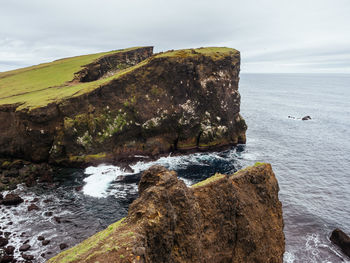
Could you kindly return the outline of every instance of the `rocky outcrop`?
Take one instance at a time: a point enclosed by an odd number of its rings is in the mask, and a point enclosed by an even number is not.
[[[187,187],[182,180],[178,179],[175,172],[171,172],[160,166],[155,166],[144,172],[139,185],[139,198],[132,203],[127,217],[110,226],[105,230],[91,237],[80,244],[52,258],[49,262],[169,262],[274,262],[282,262],[284,250],[283,220],[281,204],[278,199],[278,183],[269,164],[257,164],[253,167],[249,167],[230,176],[218,174],[191,187]]]
[[[33,162],[49,162],[53,164],[70,166],[104,162],[113,162],[133,158],[134,154],[154,156],[176,151],[198,151],[245,143],[246,124],[240,114],[240,97],[238,90],[240,63],[240,55],[237,50],[226,48],[206,48],[166,52],[151,56],[153,47],[146,47],[102,57],[77,72],[73,80],[61,89],[71,91],[77,84],[80,92],[69,97],[62,97],[43,106],[24,108],[18,104],[8,104],[0,105],[0,122],[7,124],[0,126],[0,158],[15,159],[22,159]],[[81,89],[83,81],[86,88]]]
[[[337,228],[332,233],[330,237],[330,240],[342,250],[344,254],[346,254],[349,258],[350,256],[350,237],[345,233],[341,230]]]

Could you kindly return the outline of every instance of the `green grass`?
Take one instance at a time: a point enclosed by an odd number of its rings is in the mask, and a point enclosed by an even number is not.
[[[0,105],[11,104],[19,104],[17,111],[26,108],[30,110],[45,106],[53,102],[59,102],[65,99],[88,93],[99,87],[136,69],[145,65],[152,59],[164,57],[179,57],[183,58],[201,55],[209,56],[216,60],[228,55],[238,53],[238,51],[234,49],[223,47],[215,47],[192,49],[165,52],[145,60],[135,66],[120,70],[119,72],[109,77],[90,82],[73,84],[69,82],[74,79],[74,74],[82,69],[84,65],[88,64],[103,56],[115,53],[136,49],[137,47],[127,49],[94,54],[68,58],[21,69],[0,73]]]
[[[84,65],[88,64],[103,56],[125,51],[136,49],[136,47],[127,49],[107,52],[80,56],[57,60],[53,62],[1,73],[0,74],[0,105],[17,103],[24,104],[19,108],[33,108],[47,105],[49,103],[64,98],[81,94],[89,91],[102,83],[107,79],[101,79],[97,81],[70,86],[68,83],[74,79],[74,74],[82,69]]]
[[[207,48],[187,49],[171,51],[163,53],[156,55],[156,57],[178,57],[183,58],[188,57],[192,57],[200,55],[209,56],[215,59],[220,59],[226,55],[238,53],[238,51],[234,49],[225,47],[205,47]]]
[[[226,175],[221,174],[217,173],[211,177],[207,178],[207,179],[197,183],[197,184],[192,185],[193,188],[200,187],[200,186],[204,186],[212,182],[214,182],[221,179],[226,177]]]

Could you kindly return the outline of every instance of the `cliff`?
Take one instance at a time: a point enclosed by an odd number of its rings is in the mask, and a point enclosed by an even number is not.
[[[245,142],[246,125],[240,114],[240,97],[238,90],[240,55],[238,51],[228,48],[205,48],[173,51],[152,55],[153,47],[141,47],[65,59],[18,70],[0,73],[0,122],[4,124],[0,126],[0,158],[16,159],[70,166],[128,159],[136,154],[150,156],[155,156],[175,151],[204,150]]]
[[[68,262],[214,262],[283,262],[284,245],[283,222],[281,204],[278,199],[278,184],[270,165],[257,163],[255,166],[244,169],[232,175],[218,174],[191,187],[187,187],[182,180],[177,179],[176,173],[159,166],[155,166],[144,172],[139,183],[139,198],[132,203],[127,217],[110,226],[105,230],[96,234],[75,247],[61,253],[47,262],[53,263]]]

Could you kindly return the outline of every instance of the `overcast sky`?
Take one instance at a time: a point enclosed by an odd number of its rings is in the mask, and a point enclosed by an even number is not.
[[[154,45],[156,52],[165,50],[206,46],[224,46],[236,48],[241,51],[242,63],[242,72],[329,72],[350,73],[350,0],[246,0],[242,1],[232,0],[175,0],[171,1],[161,0],[51,0],[0,0],[0,72],[49,61],[64,57],[117,49],[133,46]]]

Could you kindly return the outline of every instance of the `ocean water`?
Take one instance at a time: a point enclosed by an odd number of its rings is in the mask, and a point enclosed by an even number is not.
[[[245,153],[252,154],[255,160],[270,162],[278,179],[280,187],[279,197],[282,202],[285,226],[286,246],[285,262],[350,262],[348,258],[343,255],[330,243],[329,238],[331,231],[337,227],[350,234],[350,75],[337,74],[333,75],[307,74],[248,74],[241,77],[240,90],[242,97],[241,111],[247,121],[249,128],[247,135],[248,140]],[[305,121],[287,118],[291,116],[299,118],[309,114],[313,120]]]
[[[60,251],[58,244],[65,243],[72,246],[126,215],[129,204],[137,197],[137,185],[141,172],[156,163],[177,171],[179,176],[188,185],[201,181],[217,172],[230,173],[259,161],[271,163],[280,185],[280,199],[283,205],[283,212],[285,225],[286,247],[284,262],[290,263],[305,262],[350,262],[344,254],[329,241],[330,232],[337,227],[350,234],[350,75],[270,74],[241,74],[240,91],[242,96],[241,113],[248,125],[247,143],[223,152],[199,153],[182,156],[167,156],[151,162],[144,161],[130,165],[135,172],[126,172],[116,166],[102,165],[81,170],[66,170],[57,176],[56,184],[49,186],[40,185],[29,189],[21,185],[16,191],[28,201],[14,208],[0,210],[3,216],[0,225],[3,231],[11,232],[10,243],[18,246],[28,239],[33,248],[28,252],[36,256],[36,262],[43,262]],[[41,210],[37,211],[27,212],[28,203],[36,197],[40,199],[37,203]],[[40,234],[52,241],[44,248],[37,239]],[[304,115],[310,115],[312,119],[308,121],[300,120]]]

